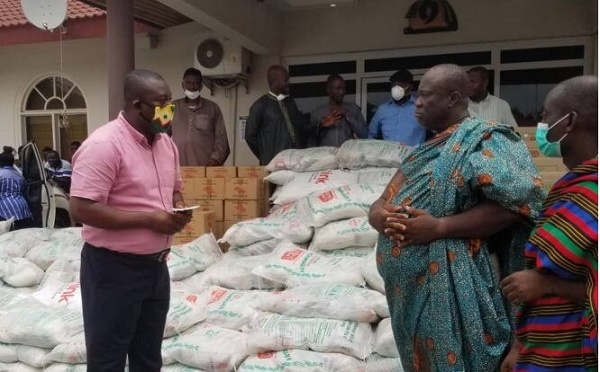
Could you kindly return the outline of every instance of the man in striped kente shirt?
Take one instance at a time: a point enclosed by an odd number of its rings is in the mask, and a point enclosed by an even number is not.
[[[543,123],[538,124],[536,138],[541,151],[546,156],[561,157],[569,170],[550,190],[536,226],[525,247],[526,270],[515,273],[501,282],[503,293],[513,303],[521,305],[518,312],[517,337],[510,352],[502,366],[502,371],[597,371],[597,315],[598,181],[598,113],[597,109],[598,79],[592,76],[581,76],[562,82],[549,93],[544,104]]]

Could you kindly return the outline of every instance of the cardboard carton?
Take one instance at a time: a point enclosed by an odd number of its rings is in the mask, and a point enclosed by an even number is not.
[[[264,179],[268,174],[264,166],[238,166],[237,176],[240,178],[253,178]]]
[[[233,179],[229,179],[225,180],[225,200],[258,200],[262,198],[263,188],[263,184],[260,179],[248,178],[237,178]]]
[[[184,199],[195,199],[196,188],[195,185],[195,181],[196,180],[192,179],[187,178],[189,179],[183,179],[182,182],[182,194],[184,197]]]
[[[206,167],[191,167],[183,166],[185,167],[180,167],[180,170],[182,179],[186,179],[205,178],[206,176]]]
[[[237,167],[233,166],[223,166],[219,167],[206,167],[206,178],[237,178]]]
[[[215,222],[222,222],[224,219],[224,204],[223,200],[194,200],[192,201],[186,201],[186,204],[191,205],[197,205],[201,208],[197,209],[200,211],[207,211],[215,213]]]
[[[247,220],[260,217],[261,211],[259,201],[241,200],[225,200],[225,220],[234,221],[240,221]]]
[[[225,197],[225,180],[221,178],[206,178],[202,179],[197,179],[194,181],[195,185],[195,199],[208,200],[223,200]]]

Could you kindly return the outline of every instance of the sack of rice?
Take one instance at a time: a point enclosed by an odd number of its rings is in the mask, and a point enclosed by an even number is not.
[[[54,363],[79,364],[86,363],[87,359],[87,355],[85,341],[85,334],[82,332],[71,337],[68,342],[57,345],[51,352],[47,354],[44,361],[47,366]]]
[[[333,222],[319,228],[315,229],[315,233],[309,249],[317,251],[334,250],[357,246],[364,247],[373,246],[377,243],[378,232],[372,228],[368,221],[368,217],[357,217],[348,220],[344,220]]]
[[[274,282],[280,283],[288,287],[294,287],[307,284],[330,283],[344,283],[359,286],[364,284],[364,279],[360,270],[361,259],[346,257],[330,257],[303,249],[289,242],[282,242],[277,248],[257,265],[252,272],[258,276]]]
[[[278,197],[274,200],[274,204],[286,204],[294,202],[315,192],[325,191],[331,189],[358,183],[358,174],[339,170],[324,170],[322,171],[301,173],[297,173],[291,181],[284,185]]]
[[[320,193],[312,194],[298,202],[298,214],[303,217],[303,221],[310,226],[321,227],[331,222],[358,217],[367,216],[369,210],[371,206],[382,194],[386,185],[377,185],[377,186],[361,184],[346,186]]]
[[[256,275],[251,271],[266,259],[266,255],[239,257],[233,254],[227,253],[222,260],[211,266],[204,272],[185,279],[183,282],[193,290],[199,293],[211,286],[218,286],[227,288],[243,290],[258,289],[271,289],[281,287],[281,285]]]
[[[66,240],[68,241],[48,241],[35,246],[26,253],[25,258],[34,263],[43,270],[48,269],[56,260],[60,259],[75,260],[80,259],[81,255],[81,250],[83,246],[83,241],[77,241],[75,242]]]
[[[279,292],[270,303],[263,302],[258,306],[262,310],[295,317],[333,319],[370,323],[376,322],[382,317],[389,316],[389,310],[385,296],[375,291],[352,286],[345,284],[313,284],[296,287]]]
[[[340,371],[364,372],[366,367],[365,362],[360,361],[353,357],[338,353],[324,353],[295,349],[291,349],[274,352],[267,352],[256,355],[249,356],[241,365],[238,371],[243,372],[275,371],[312,372],[342,372]]]
[[[371,354],[373,332],[370,324],[328,319],[318,319],[291,317],[278,314],[262,313],[251,326],[248,333],[248,351],[253,354],[290,349],[300,349],[328,353],[341,353],[363,359]]]
[[[403,160],[413,149],[412,147],[403,145],[394,141],[388,141],[369,139],[361,139],[357,140],[349,140],[344,142],[337,153],[337,161],[340,168],[345,169],[359,169],[369,167],[378,167],[399,168]]]
[[[207,323],[202,323],[194,327],[182,334],[163,341],[162,352],[163,359],[167,365],[176,362],[207,371],[224,372],[233,371],[242,361],[248,355],[247,346],[247,335],[243,333],[223,328]]]
[[[161,372],[202,372],[205,370],[202,370],[184,365],[185,364],[170,364],[172,365],[167,365],[162,367]]]
[[[79,275],[81,263],[81,259],[74,260],[62,259],[58,259],[46,270],[43,278],[39,285],[41,287],[45,286],[48,283],[62,283],[64,284],[79,281]]]
[[[366,372],[392,372],[390,371],[398,372],[404,372],[404,370],[400,358],[389,358],[381,356],[377,354],[373,354],[367,359]]]
[[[17,351],[18,345],[12,344],[8,344],[0,343],[0,362],[5,363],[11,363],[18,362],[18,358]]]
[[[23,345],[19,345],[17,348],[17,353],[19,361],[33,367],[39,368],[43,368],[45,364],[45,359],[48,354],[51,350],[31,346]]]
[[[0,235],[5,234],[3,233],[9,232],[15,220],[14,217],[11,217],[11,218],[5,221],[0,221]]]
[[[297,172],[302,172],[317,171],[338,168],[336,156],[338,149],[334,147],[314,147],[305,149],[291,149],[285,150],[277,154],[266,167],[266,171],[273,172],[279,170],[291,170]]]
[[[79,282],[64,283],[58,282],[54,282],[50,283],[47,283],[32,294],[33,297],[42,303],[50,307],[65,307],[67,308],[81,311],[82,307],[81,290]]]
[[[369,287],[381,293],[385,294],[385,288],[384,281],[378,271],[376,259],[376,249],[370,255],[366,257],[364,263],[361,267],[363,276]]]
[[[253,290],[236,290],[213,286],[207,291],[206,308],[206,322],[222,327],[234,330],[241,330],[246,327],[255,320],[259,313],[257,309],[260,306],[268,306],[274,299],[275,295],[269,292]]]
[[[228,252],[235,255],[240,256],[251,256],[262,255],[267,254],[272,252],[281,241],[277,239],[270,239],[262,241],[246,246],[233,246],[229,248]]]
[[[51,365],[44,369],[44,372],[87,372],[87,365],[85,364],[72,364],[56,363]]]
[[[222,258],[222,253],[215,237],[212,233],[208,233],[201,236],[192,242],[181,245],[177,245],[173,246],[172,251],[176,251],[180,253],[184,256],[192,260],[192,261],[196,266],[196,271],[203,271],[211,265]]]
[[[40,372],[43,370],[40,368],[33,367],[23,363],[0,363],[0,371],[13,372]]]
[[[320,253],[326,256],[333,257],[348,257],[365,258],[373,252],[373,247],[350,247],[348,248],[341,249],[330,251],[320,251]]]
[[[390,318],[385,318],[378,324],[377,329],[375,335],[374,352],[385,357],[392,358],[400,358],[395,342]]]
[[[313,232],[312,228],[307,225],[299,219],[289,218],[285,218],[281,216],[271,217],[254,219],[237,223],[230,228],[219,241],[221,243],[228,243],[232,246],[246,246],[261,241],[273,239],[284,240],[289,240],[296,243],[303,243],[307,242],[311,239]]]
[[[297,173],[293,171],[289,170],[279,170],[269,174],[268,176],[264,178],[264,181],[268,182],[275,185],[281,186],[285,185],[294,179]]]
[[[205,305],[206,307],[205,295],[201,294],[189,293],[187,295],[171,298],[169,310],[167,316],[164,333],[164,337],[170,337],[183,332],[194,325],[203,321],[206,317]]]
[[[51,308],[33,299],[22,298],[11,301],[2,296],[0,307],[2,314],[0,318],[0,342],[4,343],[29,345],[44,348],[53,348],[57,345],[68,341],[70,337],[83,331],[83,320],[81,312],[64,307]]]
[[[19,257],[12,258],[4,254],[0,254],[0,278],[5,282],[14,287],[30,287],[39,284],[44,276],[43,270],[25,258]]]
[[[358,176],[358,183],[365,184],[372,184],[376,185],[389,183],[398,170],[397,168],[366,168],[357,170]]]
[[[50,235],[50,229],[38,228],[31,228],[27,229],[22,229],[4,233],[0,235],[0,252],[11,257],[24,257],[27,252],[33,247],[42,243],[48,239]]]

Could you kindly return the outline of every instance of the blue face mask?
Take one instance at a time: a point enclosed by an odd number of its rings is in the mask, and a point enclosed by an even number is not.
[[[565,133],[559,140],[555,142],[551,142],[547,140],[547,135],[550,130],[569,116],[569,114],[567,114],[551,125],[544,123],[540,122],[537,127],[536,134],[536,141],[541,153],[547,157],[562,157],[560,145],[561,141],[569,134]]]

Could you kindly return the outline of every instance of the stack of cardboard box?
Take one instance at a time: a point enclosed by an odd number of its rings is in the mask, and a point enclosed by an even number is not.
[[[238,171],[237,178],[231,178],[226,180],[225,189],[225,211],[224,232],[234,224],[238,222],[264,216],[268,213],[268,186],[264,184],[263,179],[267,174],[264,167],[252,166],[241,166],[236,170]]]
[[[187,206],[197,205],[201,208],[194,211],[192,221],[180,233],[175,236],[175,244],[182,244],[193,240],[202,234],[212,231],[217,238],[221,237],[226,229],[236,222],[254,218],[265,215],[268,210],[268,196],[263,185],[263,178],[267,175],[263,167],[246,167],[225,166],[221,167],[181,167],[181,173],[183,181],[183,195]]]

